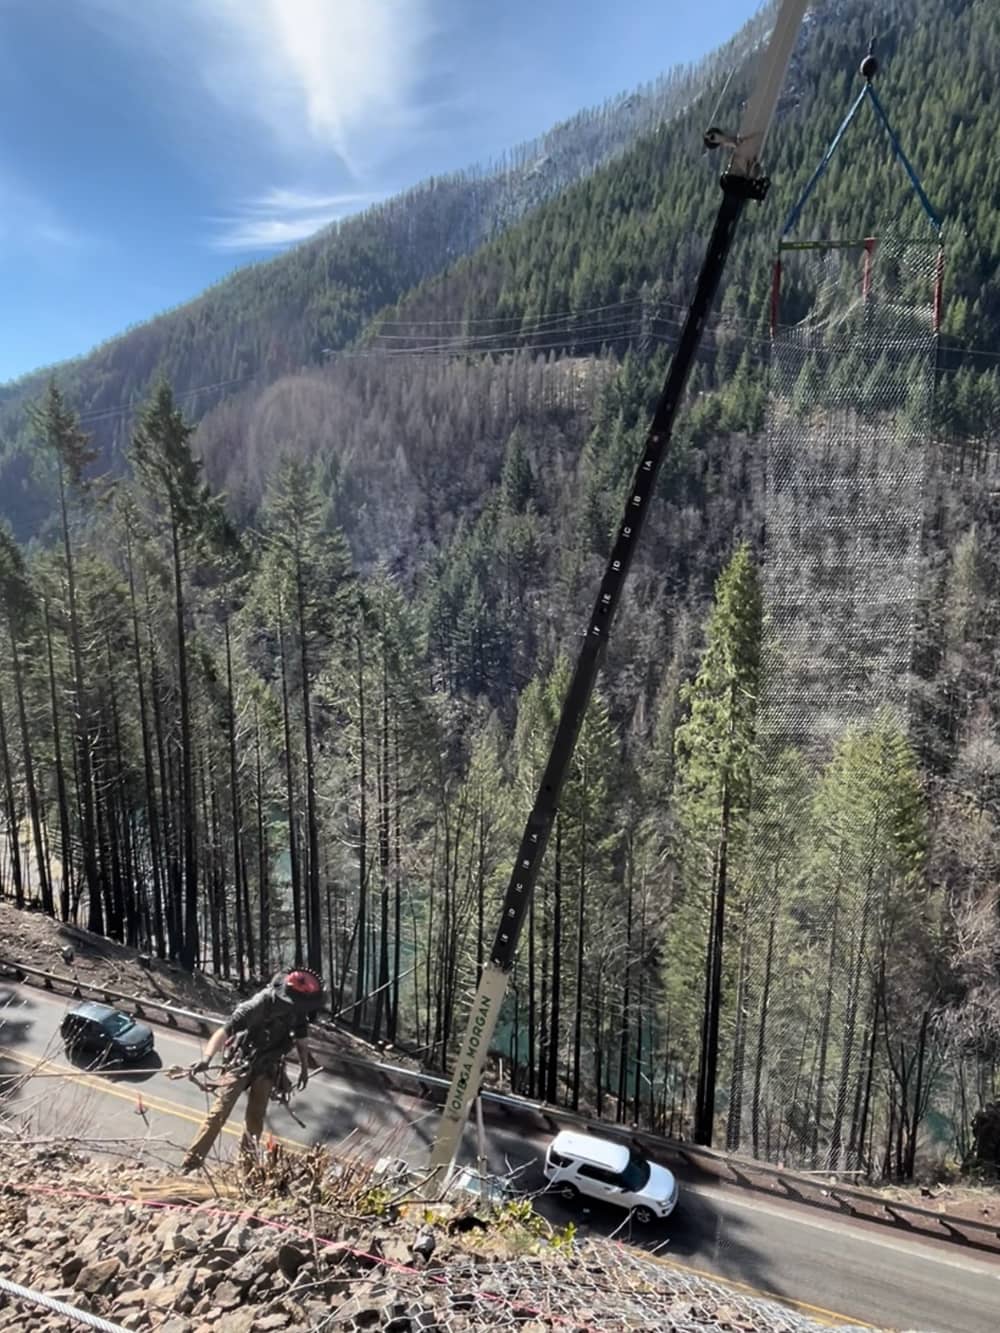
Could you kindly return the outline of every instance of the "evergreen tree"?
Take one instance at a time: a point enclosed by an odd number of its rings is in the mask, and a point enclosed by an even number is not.
[[[267,606],[288,620],[294,638],[298,694],[301,700],[306,822],[305,893],[305,937],[307,965],[321,971],[323,957],[320,882],[321,876],[313,688],[323,647],[346,618],[349,606],[350,558],[341,535],[326,528],[326,503],[318,487],[314,468],[301,458],[286,454],[277,465],[263,508],[265,554],[260,573]],[[290,669],[282,651],[282,672]]]
[[[705,994],[700,1049],[695,1131],[697,1141],[710,1146],[713,1138],[726,915],[731,866],[739,866],[750,806],[755,730],[760,691],[762,604],[757,572],[747,543],[742,543],[719,578],[706,632],[706,648],[697,676],[685,695],[690,714],[675,735],[676,773],[675,788],[680,835],[688,842],[682,858],[687,868],[687,893],[702,899],[707,884],[709,901],[705,969]]]
[[[88,928],[99,933],[103,930],[102,891],[97,858],[97,836],[91,747],[92,743],[89,699],[84,675],[80,625],[77,607],[76,571],[70,521],[70,502],[85,493],[88,485],[86,473],[96,456],[85,433],[80,430],[78,419],[69,407],[54,380],[50,380],[45,398],[29,408],[29,418],[36,438],[47,452],[55,465],[67,588],[72,666],[76,759],[79,771],[80,836],[85,877],[88,893]]]
[[[871,727],[850,730],[843,736],[817,787],[812,818],[812,848],[809,866],[796,909],[799,919],[825,943],[817,981],[820,1000],[815,1032],[816,1072],[809,1118],[811,1141],[807,1146],[815,1163],[824,1161],[826,1151],[835,1170],[845,1149],[850,1161],[858,1161],[866,1137],[870,1112],[868,1068],[877,1060],[879,1029],[887,1043],[890,1080],[896,1050],[901,1050],[892,995],[915,963],[912,949],[902,967],[893,943],[920,930],[927,831],[923,795],[912,751],[892,717],[882,716]],[[905,1116],[890,1118],[889,1137],[893,1142],[902,1125],[915,1134],[910,1105]],[[869,1031],[860,1031],[859,1016],[868,1014]],[[912,1006],[906,1006],[904,1024],[912,1021]]]
[[[820,410],[824,399],[825,386],[822,373],[815,356],[809,354],[805,359],[793,389],[792,400],[792,409],[798,417],[805,418]]]
[[[26,680],[22,647],[26,641],[30,625],[37,615],[37,607],[20,550],[5,527],[0,527],[0,604],[3,614],[22,747],[22,770],[32,835],[35,871],[43,911],[54,916],[54,906],[47,854],[43,837],[39,796],[36,780],[32,733],[26,702]],[[20,832],[11,816],[11,798],[8,791],[8,839],[17,840]],[[22,889],[19,872],[15,877],[16,889]],[[6,734],[2,743],[7,750]]]
[[[192,696],[189,666],[187,584],[191,566],[210,538],[216,538],[225,525],[221,503],[202,479],[203,467],[190,448],[194,427],[186,422],[169,385],[161,381],[141,414],[133,439],[131,459],[140,486],[136,498],[144,508],[154,532],[164,534],[168,545],[173,602],[180,724],[180,826],[182,842],[182,898],[183,940],[178,956],[184,967],[193,971],[199,960],[199,889]]]
[[[508,440],[505,451],[500,485],[501,499],[504,511],[509,514],[521,514],[527,509],[535,494],[535,484],[533,474],[526,450],[523,430],[515,428]]]

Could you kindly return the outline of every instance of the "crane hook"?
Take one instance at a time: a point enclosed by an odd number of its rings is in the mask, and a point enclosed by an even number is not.
[[[860,73],[867,83],[871,84],[879,69],[879,63],[874,53],[875,43],[875,37],[873,36],[870,41],[868,51],[860,66]]]

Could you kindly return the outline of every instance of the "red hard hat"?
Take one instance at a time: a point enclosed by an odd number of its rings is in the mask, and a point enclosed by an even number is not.
[[[311,995],[318,995],[322,989],[320,979],[311,971],[303,969],[289,972],[285,979],[285,984],[288,990],[297,994],[306,996]]]

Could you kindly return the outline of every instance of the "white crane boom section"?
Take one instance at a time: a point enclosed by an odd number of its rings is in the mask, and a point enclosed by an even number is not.
[[[784,0],[779,9],[755,87],[747,103],[736,146],[729,168],[729,172],[746,176],[756,175],[781,91],[783,87],[792,53],[810,0]]]

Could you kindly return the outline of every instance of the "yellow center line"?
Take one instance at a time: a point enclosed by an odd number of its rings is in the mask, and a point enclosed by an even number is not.
[[[757,1298],[762,1297],[810,1314],[833,1327],[842,1326],[846,1323],[859,1327],[879,1331],[879,1326],[870,1324],[856,1317],[847,1315],[763,1289],[756,1288],[740,1280],[722,1276],[718,1273],[700,1268],[685,1262],[647,1252],[647,1257],[656,1262],[680,1272],[693,1274],[715,1283],[724,1285]]]
[[[66,1080],[130,1103],[136,1108],[140,1099],[144,1107],[200,1125],[204,1117],[179,1104],[164,1098],[148,1095],[140,1089],[133,1094],[102,1079],[56,1063],[50,1059],[31,1060],[0,1046],[0,1055],[34,1073],[51,1072],[61,1074]],[[267,1132],[274,1141],[294,1150],[302,1151],[308,1144]],[[236,1138],[242,1138],[242,1131],[228,1124],[223,1126],[222,1132]]]

